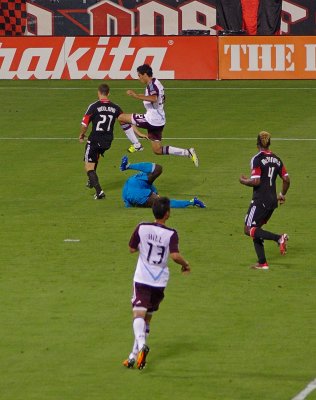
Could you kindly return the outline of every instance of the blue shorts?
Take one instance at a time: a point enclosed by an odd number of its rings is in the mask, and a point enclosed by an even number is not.
[[[122,193],[122,197],[126,207],[144,206],[152,192],[157,193],[157,190],[154,185],[150,184],[148,181],[148,175],[145,173],[139,173],[139,174],[131,176],[126,182],[123,188]]]

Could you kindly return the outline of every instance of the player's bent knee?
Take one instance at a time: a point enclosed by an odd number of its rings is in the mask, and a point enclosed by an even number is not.
[[[84,167],[86,171],[87,172],[95,170],[95,163],[85,163],[85,166]]]
[[[160,175],[162,173],[163,169],[163,167],[161,165],[157,164],[156,163],[155,169],[154,171],[155,175]]]
[[[133,307],[133,316],[134,320],[136,318],[141,318],[145,319],[146,313],[147,313],[147,309],[144,307]]]

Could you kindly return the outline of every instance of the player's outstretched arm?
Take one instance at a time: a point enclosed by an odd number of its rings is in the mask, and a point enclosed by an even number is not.
[[[148,137],[148,135],[143,133],[136,128],[137,127],[133,125],[132,127],[136,135],[141,138],[149,140]]]
[[[253,187],[261,185],[260,184],[260,178],[247,178],[246,176],[242,175],[241,175],[239,179],[239,182],[244,185],[247,186]]]
[[[170,256],[174,262],[180,265],[181,265],[181,272],[185,274],[189,274],[191,270],[191,269],[188,262],[184,259],[180,253],[170,253]]]
[[[150,95],[138,94],[132,90],[127,90],[126,94],[132,97],[143,101],[156,102],[158,99],[157,95]]]

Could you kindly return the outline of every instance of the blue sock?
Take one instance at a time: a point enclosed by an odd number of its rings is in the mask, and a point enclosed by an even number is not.
[[[187,207],[191,205],[193,205],[192,201],[186,200],[177,200],[171,199],[170,202],[170,207],[173,208],[183,208]]]
[[[144,162],[140,162],[142,163],[137,163],[129,164],[128,169],[136,170],[141,171],[148,174],[152,172],[153,172],[155,163]]]

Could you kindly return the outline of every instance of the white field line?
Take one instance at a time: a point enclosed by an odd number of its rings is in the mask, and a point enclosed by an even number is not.
[[[207,141],[208,140],[213,141],[211,140],[218,141],[255,141],[254,137],[250,138],[226,137],[228,138],[222,137],[167,137],[163,140],[203,140]],[[0,136],[0,140],[20,140],[26,141],[28,140],[33,141],[37,141],[44,140],[51,141],[73,140],[78,141],[78,138],[74,137],[66,137],[62,138],[56,137],[5,137],[1,138]],[[273,141],[316,141],[316,138],[273,138]],[[126,140],[126,137],[118,137],[114,140]]]
[[[203,91],[208,90],[212,91],[213,90],[273,90],[316,90],[316,87],[286,87],[282,88],[278,87],[165,87],[166,90],[201,90]],[[95,90],[95,87],[27,87],[29,86],[24,87],[20,86],[18,87],[0,86],[0,90],[23,90],[21,89],[29,90],[46,90],[44,91],[53,90]],[[113,90],[120,90],[135,89],[139,91],[140,87],[133,87],[128,86],[124,87],[113,87]]]
[[[316,379],[315,379],[309,383],[308,384],[304,389],[293,398],[291,399],[294,400],[302,400],[306,399],[306,398],[310,393],[316,389]]]

